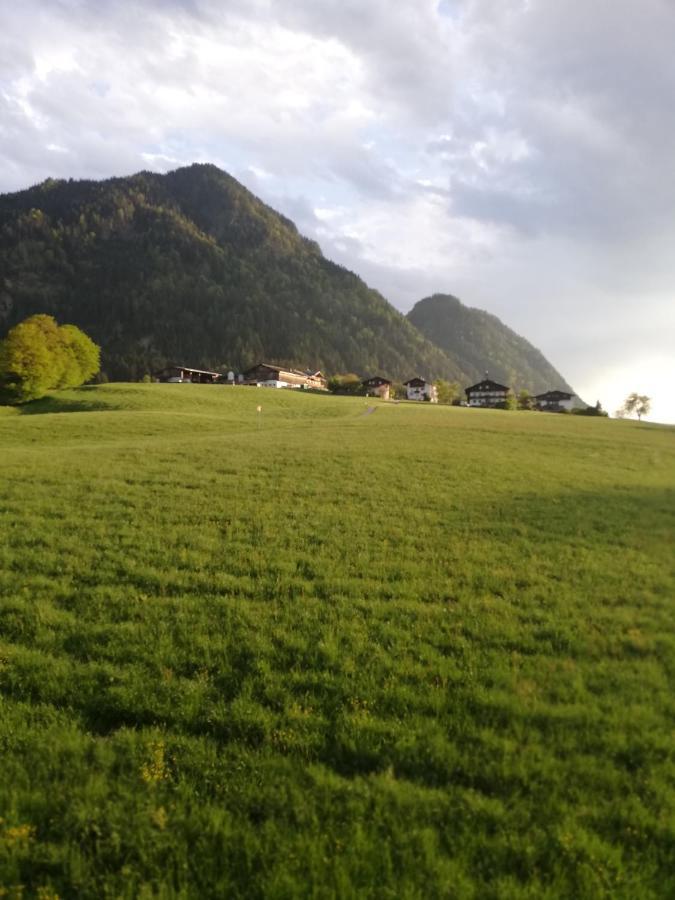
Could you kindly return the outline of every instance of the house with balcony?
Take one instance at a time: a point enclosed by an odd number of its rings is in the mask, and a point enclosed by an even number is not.
[[[486,377],[480,382],[465,389],[468,407],[498,408],[507,402],[507,397],[512,388],[496,382],[488,378],[486,372]]]
[[[438,394],[437,389],[433,383],[419,377],[415,377],[404,383],[406,390],[408,400],[421,401],[425,401],[434,403],[438,403]]]

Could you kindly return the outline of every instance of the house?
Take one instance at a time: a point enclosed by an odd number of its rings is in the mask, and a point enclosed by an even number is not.
[[[575,395],[573,394],[557,390],[552,390],[534,397],[534,402],[537,409],[544,411],[551,411],[558,412],[562,410],[569,410],[573,409],[575,404],[574,399]]]
[[[161,382],[176,383],[197,383],[212,384],[219,383],[222,377],[220,373],[205,370],[201,370],[177,365],[170,365],[154,374],[154,378]]]
[[[308,379],[308,384],[307,386],[314,389],[328,391],[326,375],[319,370],[308,369],[305,373]]]
[[[313,370],[300,370],[261,362],[243,373],[243,384],[267,387],[327,390],[327,380],[321,371]]]
[[[436,403],[438,402],[438,394],[437,389],[434,384],[419,377],[415,377],[404,383],[407,393],[407,400],[426,401]]]
[[[488,378],[486,372],[486,377],[480,382],[465,389],[468,406],[474,407],[497,408],[502,404],[506,403],[507,397],[510,391],[510,387],[498,383]]]
[[[367,396],[371,396],[378,397],[385,400],[390,400],[390,395],[392,382],[389,380],[380,376],[374,376],[361,382]]]

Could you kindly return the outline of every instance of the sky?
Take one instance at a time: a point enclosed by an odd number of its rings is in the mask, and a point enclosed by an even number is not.
[[[197,161],[220,165],[320,244],[325,255],[354,270],[404,312],[431,293],[452,293],[471,306],[487,309],[540,348],[582,397],[613,412],[632,390],[651,397],[653,421],[675,422],[675,1],[665,0],[405,0],[22,0],[0,0],[0,192],[17,191],[50,177],[100,178],[145,170],[166,171]]]

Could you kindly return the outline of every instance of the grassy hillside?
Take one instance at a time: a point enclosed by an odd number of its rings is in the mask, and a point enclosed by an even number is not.
[[[536,347],[502,323],[497,317],[483,310],[466,306],[453,295],[436,294],[418,302],[408,314],[408,319],[423,334],[459,364],[472,383],[481,380],[488,369],[491,378],[512,387],[516,391],[525,389],[535,394],[551,390],[574,391]]]
[[[104,181],[47,181],[28,190],[0,196],[0,334],[30,314],[47,313],[80,327],[103,347],[103,370],[112,380],[137,380],[172,361],[196,367],[245,368],[263,359],[333,372],[383,373],[400,380],[419,373],[425,377],[463,379],[461,367],[419,333],[404,316],[354,274],[324,258],[317,244],[301,237],[294,224],[263,203],[228,174],[211,165],[194,165],[163,175],[148,172]]]
[[[656,898],[675,895],[675,765],[673,757],[675,647],[673,551],[675,452],[672,429],[629,422],[437,407],[197,385],[112,385],[66,392],[0,416],[0,883],[11,896],[76,897]]]

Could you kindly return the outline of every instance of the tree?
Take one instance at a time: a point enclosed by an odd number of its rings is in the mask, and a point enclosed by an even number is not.
[[[64,325],[59,328],[60,337],[63,345],[65,361],[64,370],[61,380],[57,387],[73,387],[78,386],[90,380],[100,369],[100,348],[83,332],[74,325]]]
[[[518,402],[515,393],[511,390],[509,390],[504,401],[498,405],[498,408],[509,410],[516,410],[518,407]]]
[[[433,383],[437,389],[438,400],[439,404],[452,405],[457,401],[461,394],[461,387],[458,382],[450,382],[440,379]]]
[[[640,395],[633,391],[626,399],[622,407],[617,413],[620,416],[636,414],[640,422],[642,415],[648,415],[651,408],[651,398],[645,395]]]
[[[80,385],[94,376],[99,368],[99,348],[82,332],[74,326],[59,326],[51,316],[40,314],[30,317],[11,329],[4,340],[0,341],[0,396],[9,403],[22,403],[44,396],[49,390]]]
[[[524,389],[519,392],[517,400],[518,408],[521,410],[531,410],[533,407],[533,398],[531,394],[528,390]]]
[[[334,375],[329,379],[327,384],[329,391],[339,394],[357,394],[361,392],[362,386],[361,378],[357,375],[352,373]]]

